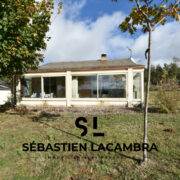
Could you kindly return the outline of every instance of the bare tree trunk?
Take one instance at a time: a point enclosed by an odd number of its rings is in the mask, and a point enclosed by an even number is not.
[[[14,74],[12,80],[12,88],[11,86],[12,90],[11,88],[12,93],[11,91],[12,97],[12,103],[13,107],[15,107],[17,103],[16,92],[17,79],[16,74]]]
[[[13,93],[14,95],[13,90],[13,77],[12,75],[11,82],[11,105],[13,105]]]
[[[145,102],[144,117],[144,143],[147,143],[147,133],[148,117],[148,109],[149,93],[150,84],[151,72],[151,51],[152,35],[152,30],[150,27],[149,33],[148,48],[148,60],[147,73],[147,77],[146,92]],[[146,148],[143,152],[143,161],[146,162],[147,160],[147,152]]]

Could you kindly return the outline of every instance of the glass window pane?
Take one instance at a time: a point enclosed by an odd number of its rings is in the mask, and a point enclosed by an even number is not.
[[[75,98],[97,98],[97,76],[73,76],[72,79],[72,97]]]
[[[126,75],[122,74],[124,75],[100,75],[99,78],[99,97],[102,98],[126,98]]]
[[[134,73],[133,76],[133,98],[136,99],[140,99],[141,97],[141,73],[137,72],[139,73]]]
[[[44,98],[65,98],[65,77],[44,77]]]
[[[24,97],[37,98],[41,98],[41,78],[39,77],[31,78],[31,77],[29,78],[24,78],[21,80],[22,92],[22,96]]]

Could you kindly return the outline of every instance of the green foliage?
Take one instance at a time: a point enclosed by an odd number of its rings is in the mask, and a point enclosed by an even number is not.
[[[128,31],[131,34],[135,34],[133,33],[137,31],[137,26],[141,26],[144,33],[150,30],[150,29],[154,30],[157,25],[161,23],[163,26],[167,20],[167,17],[170,17],[177,20],[178,22],[180,19],[180,15],[179,0],[174,1],[176,2],[167,1],[169,0],[161,1],[158,3],[152,0],[129,0],[134,6],[131,11],[131,12],[118,27],[124,32]],[[119,0],[112,0],[116,2]]]
[[[163,75],[164,71],[167,71],[168,72],[168,76],[166,76],[166,80],[167,80],[171,81],[169,80],[177,79],[177,83],[179,83],[180,85],[180,67],[178,67],[178,65],[174,63],[169,63],[171,64],[164,64],[163,66],[159,65],[155,66],[151,66],[151,84],[156,86],[160,84],[163,79]],[[147,69],[145,69],[145,82],[147,79]]]
[[[180,101],[180,96],[178,84],[176,80],[177,79],[167,79],[168,75],[168,72],[166,71],[164,71],[162,76],[162,80],[159,87],[158,86],[158,91],[156,97],[155,103],[160,110],[161,112],[166,113],[173,113],[178,112],[178,104]]]
[[[174,78],[180,81],[180,67],[178,67],[178,65],[174,63],[170,63],[172,64],[164,64],[164,71],[165,69],[168,73],[168,78],[173,79]]]
[[[11,78],[4,76],[0,76],[0,83],[3,83],[5,85],[10,86],[11,80]]]
[[[11,76],[15,73],[20,74],[26,73],[25,72],[30,69],[35,69],[40,64],[38,63],[43,61],[43,56],[41,52],[46,49],[46,41],[50,38],[45,36],[49,30],[49,26],[51,22],[50,20],[52,13],[54,7],[53,0],[44,0],[40,1],[32,0],[1,0],[0,5],[0,75]]]

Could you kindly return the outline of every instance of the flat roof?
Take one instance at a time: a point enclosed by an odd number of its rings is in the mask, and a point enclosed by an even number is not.
[[[61,71],[59,72],[69,71],[73,71],[98,70],[117,69],[121,69],[130,67],[135,68],[143,69],[144,67],[144,65],[137,65],[134,61],[129,58],[130,59],[120,59],[102,60],[95,60],[77,61],[58,62],[54,62],[48,63],[39,67],[38,70],[34,71],[29,71],[29,73],[34,72],[56,72]]]

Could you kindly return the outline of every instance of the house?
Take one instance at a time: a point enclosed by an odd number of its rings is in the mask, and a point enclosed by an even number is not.
[[[20,104],[28,105],[32,106],[37,105],[43,105],[43,104],[55,106],[66,106],[107,105],[115,105],[126,106],[130,107],[137,104],[142,104],[144,100],[144,65],[138,65],[131,59],[120,59],[106,60],[106,54],[102,54],[101,59],[99,60],[82,61],[62,62],[55,62],[46,64],[39,67],[37,71],[31,71],[24,75],[21,82],[18,86],[18,90],[21,91],[21,99]]]
[[[11,91],[8,85],[6,84],[8,83],[6,83],[0,79],[0,105],[3,105],[4,104],[10,99],[11,95]]]

